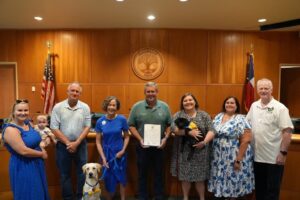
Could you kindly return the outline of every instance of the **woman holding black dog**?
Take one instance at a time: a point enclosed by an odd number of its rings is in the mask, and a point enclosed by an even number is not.
[[[209,179],[210,149],[210,142],[214,137],[214,131],[211,119],[209,115],[206,112],[199,110],[199,105],[197,100],[192,93],[187,93],[182,96],[180,104],[180,111],[174,115],[174,122],[172,125],[173,132],[176,136],[174,142],[172,156],[171,171],[172,175],[177,177],[181,182],[183,193],[183,200],[189,200],[189,193],[192,183],[195,182],[195,186],[201,200],[205,200],[205,180]],[[189,124],[185,124],[185,120],[189,122]]]
[[[208,183],[208,190],[214,193],[215,199],[223,199],[227,198],[234,199],[245,196],[247,194],[251,193],[254,188],[253,159],[253,153],[250,145],[251,135],[250,126],[243,115],[238,114],[240,111],[240,105],[236,97],[230,96],[224,100],[222,107],[222,112],[216,116],[213,122],[216,131],[216,135],[212,145],[213,149],[213,157],[211,163],[211,176]]]

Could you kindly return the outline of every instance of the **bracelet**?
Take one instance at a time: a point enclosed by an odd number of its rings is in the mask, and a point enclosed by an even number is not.
[[[237,164],[241,164],[241,161],[240,160],[236,160],[235,161]]]

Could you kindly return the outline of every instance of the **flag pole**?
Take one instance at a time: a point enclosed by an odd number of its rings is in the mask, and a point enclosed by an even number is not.
[[[53,60],[53,54],[51,51],[52,46],[53,46],[51,41],[46,41],[47,49],[47,58],[44,67],[44,71],[42,85],[41,92],[41,96],[44,102],[44,104],[43,113],[47,114],[51,114],[51,112],[55,102],[55,85],[54,72],[52,58]]]
[[[254,64],[254,45],[252,42],[250,48],[252,49],[250,49],[252,56],[253,62],[253,66]],[[253,81],[254,92],[253,96],[253,100],[254,102],[256,98],[254,97],[256,97],[255,86],[255,78],[254,78],[253,77],[254,83]],[[253,70],[253,76],[255,77],[254,72],[254,69]],[[253,67],[254,68],[254,65]]]
[[[254,46],[252,42],[250,45],[250,54],[253,54],[254,50]]]
[[[254,102],[255,98],[255,89],[254,91],[255,86],[254,69],[254,56],[253,49],[254,51],[254,46],[251,42],[249,54],[248,52],[247,55],[248,55],[247,68],[246,67],[247,72],[246,78],[245,91],[244,100],[245,110],[248,112],[252,103]]]
[[[51,49],[53,45],[52,41],[48,40],[46,43],[48,51],[47,49],[47,53],[50,54],[51,54]]]

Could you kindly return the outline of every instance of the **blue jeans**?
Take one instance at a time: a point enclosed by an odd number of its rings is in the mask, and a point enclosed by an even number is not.
[[[147,190],[148,186],[147,185],[148,178],[151,174],[154,180],[153,182],[154,190],[154,199],[157,200],[163,200],[164,198],[164,162],[165,164],[164,155],[164,151],[163,149],[159,149],[155,147],[143,148],[139,145],[136,148],[137,156],[138,178],[138,196],[139,200],[147,200],[149,199],[149,195]],[[151,172],[152,170],[153,174]]]
[[[77,179],[77,189],[76,198],[74,199],[80,200],[82,197],[82,191],[85,179],[85,176],[82,170],[82,166],[87,163],[87,144],[86,140],[83,140],[79,146],[78,145],[77,150],[75,153],[71,153],[66,149],[66,145],[60,142],[57,142],[56,147],[56,163],[59,170],[60,175],[60,179],[62,191],[62,196],[64,200],[73,200],[73,195],[72,182],[71,175],[72,165],[72,161],[74,161],[76,169]]]

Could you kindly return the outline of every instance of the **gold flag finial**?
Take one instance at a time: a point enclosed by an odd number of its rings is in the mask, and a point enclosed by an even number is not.
[[[254,51],[254,44],[252,42],[250,45],[250,53],[253,53]]]
[[[51,49],[53,45],[52,41],[47,41],[46,43],[48,51],[48,54],[51,54]]]

